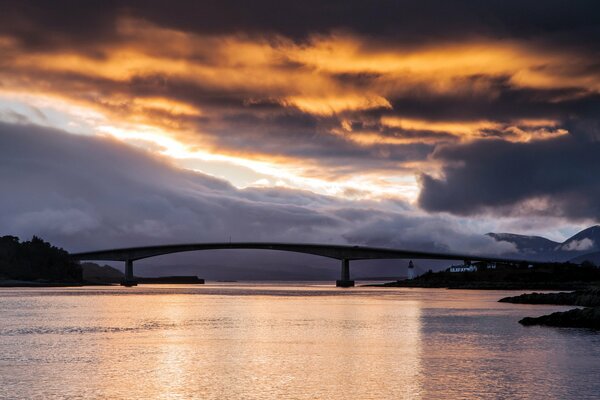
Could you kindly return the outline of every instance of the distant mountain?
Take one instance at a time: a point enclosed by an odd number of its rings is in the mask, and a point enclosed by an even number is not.
[[[560,249],[566,251],[574,251],[589,252],[600,251],[600,225],[596,225],[586,229],[576,234],[567,240],[562,244]]]
[[[537,254],[551,252],[555,250],[561,243],[539,236],[530,236],[508,233],[489,233],[486,235],[492,237],[498,241],[504,241],[515,244],[519,252],[523,254]]]
[[[124,278],[124,274],[120,271],[112,267],[107,265],[101,266],[95,263],[89,262],[85,262],[81,264],[83,276],[84,281],[98,283],[117,283],[121,282]]]
[[[586,229],[574,235],[561,243],[550,240],[540,236],[530,236],[507,233],[488,233],[487,235],[498,241],[502,241],[513,243],[518,250],[518,254],[533,260],[564,261],[573,260],[573,262],[580,262],[593,256],[589,253],[599,252],[599,254],[592,257],[598,261],[589,260],[600,265],[600,225],[596,225]]]

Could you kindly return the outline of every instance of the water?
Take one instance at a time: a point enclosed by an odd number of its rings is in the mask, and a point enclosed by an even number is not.
[[[343,290],[317,285],[256,285],[225,284],[198,286],[142,286],[128,289],[120,287],[91,288],[0,289],[0,398],[11,398],[268,399],[472,399],[479,398],[510,399],[600,399],[600,334],[586,330],[519,326],[517,322],[521,317],[540,315],[570,307],[499,304],[498,299],[516,292],[427,289],[406,289],[358,288]]]

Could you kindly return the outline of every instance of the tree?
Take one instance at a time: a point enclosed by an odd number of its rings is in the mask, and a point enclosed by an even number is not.
[[[81,267],[78,263],[71,260],[68,252],[60,248],[56,247],[34,235],[31,240],[26,242],[20,242],[19,238],[14,236],[4,236],[0,238],[0,277],[6,279],[29,280],[42,280],[66,282],[80,282],[82,279],[82,272]]]

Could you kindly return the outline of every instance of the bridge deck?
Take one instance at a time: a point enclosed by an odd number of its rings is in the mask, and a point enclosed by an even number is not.
[[[284,251],[316,255],[341,260],[392,259],[421,259],[444,260],[462,260],[492,262],[505,262],[509,263],[522,262],[531,263],[526,260],[469,254],[428,252],[397,249],[360,246],[325,244],[296,243],[260,242],[227,242],[223,243],[201,243],[164,245],[111,249],[70,254],[75,260],[132,261],[168,254],[193,251],[232,249],[254,249]]]

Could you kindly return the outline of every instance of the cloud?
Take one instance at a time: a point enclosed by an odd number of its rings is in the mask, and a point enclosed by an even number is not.
[[[546,140],[526,143],[513,143],[497,140],[485,140],[459,145],[451,145],[437,150],[432,157],[443,165],[442,176],[436,177],[426,174],[422,176],[419,203],[427,211],[444,211],[461,215],[473,215],[491,213],[498,215],[514,214],[524,217],[539,215],[567,217],[573,219],[600,219],[600,207],[597,201],[600,195],[600,182],[597,177],[600,173],[600,141],[581,133]]]
[[[585,251],[594,248],[594,241],[588,238],[585,238],[581,240],[576,240],[570,241],[566,244],[562,246],[561,247],[562,250],[571,251]]]
[[[43,0],[31,0],[20,2],[3,2],[0,11],[4,31],[18,34],[19,39],[33,47],[66,46],[82,46],[89,41],[98,40],[106,41],[113,37],[117,18],[123,15],[139,18],[172,29],[204,34],[220,34],[232,32],[260,35],[274,33],[301,40],[315,33],[326,33],[336,29],[344,29],[366,35],[385,37],[407,44],[420,44],[438,40],[463,38],[475,35],[484,36],[525,37],[544,35],[557,42],[570,42],[583,45],[575,39],[585,33],[591,37],[586,46],[594,46],[597,41],[598,6],[593,2],[576,2],[566,9],[560,0],[546,1],[542,13],[536,0],[520,1],[518,9],[511,3],[503,1],[489,1],[484,4],[473,1],[462,1],[451,4],[434,0],[421,1],[417,4],[410,1],[381,1],[373,4],[360,1],[331,1],[325,6],[319,0],[310,0],[300,3],[293,3],[268,0],[256,0],[250,8],[246,2],[238,0],[224,0],[217,3],[202,3],[186,0],[173,0],[166,8],[163,2],[153,0],[89,1],[84,4],[68,0],[54,1],[51,7]]]
[[[42,231],[52,231],[64,235],[74,235],[98,227],[98,221],[92,216],[87,214],[79,209],[43,209],[39,211],[25,212],[14,217],[11,225],[17,230],[26,230],[33,226]]]
[[[96,152],[89,150],[93,139],[36,139],[56,154],[65,154],[65,161],[49,158],[44,149],[13,140],[8,160],[29,176],[30,188],[17,186],[21,204],[6,202],[14,217],[4,221],[9,228],[28,233],[31,220],[45,221],[42,228],[69,243],[86,243],[98,232],[111,232],[106,243],[123,242],[138,236],[140,241],[230,236],[231,226],[240,238],[253,237],[261,227],[280,238],[367,241],[382,231],[411,243],[455,247],[447,238],[430,238],[413,228],[413,237],[390,227],[410,222],[444,232],[443,225],[460,223],[422,215],[414,206],[392,207],[391,201],[415,201],[426,210],[484,219],[498,215],[509,216],[511,227],[548,226],[548,221],[598,219],[597,144],[600,137],[599,119],[600,87],[598,60],[600,38],[598,5],[580,1],[566,8],[561,0],[546,1],[541,12],[537,1],[525,0],[516,5],[503,1],[471,2],[346,1],[289,3],[258,0],[249,6],[237,0],[212,3],[175,0],[171,2],[121,0],[80,2],[30,0],[0,3],[0,120],[17,124],[31,122],[79,134],[103,137]],[[379,210],[387,203],[386,218],[355,212],[356,207]],[[472,241],[468,232],[459,241],[487,250],[488,243]],[[194,168],[219,178],[180,170],[176,167]],[[44,191],[44,205],[36,203],[37,188]],[[62,216],[70,215],[71,224],[56,227]],[[147,151],[133,153],[123,142]],[[23,151],[30,163],[15,157]],[[47,169],[49,176],[32,172]],[[69,175],[69,183],[56,178]],[[253,182],[267,184],[250,189]],[[13,124],[9,130],[26,129]]]
[[[334,219],[301,206],[290,204],[276,205],[270,202],[268,194],[261,198],[260,191],[249,191],[248,197],[224,181],[199,174],[175,168],[163,161],[110,140],[76,136],[31,126],[19,126],[3,124],[1,128],[3,192],[11,194],[3,197],[3,225],[6,230],[28,235],[36,232],[43,235],[52,234],[55,239],[68,238],[73,249],[91,241],[101,244],[133,243],[148,240],[194,240],[224,238],[234,231],[239,240],[275,233],[280,236],[323,226],[335,227],[338,222]],[[63,226],[57,226],[61,216],[65,218]],[[261,230],[260,226],[269,226],[272,230]]]
[[[371,218],[351,232],[346,233],[344,237],[350,242],[360,242],[368,245],[401,248],[407,248],[434,249],[438,252],[454,252],[458,248],[470,249],[471,252],[483,254],[503,254],[517,252],[514,244],[503,242],[498,242],[491,238],[465,228],[459,228],[460,220],[446,216],[439,216],[421,215],[413,213],[413,215],[393,214],[385,214],[375,218]]]
[[[251,188],[240,190],[221,180],[172,166],[167,160],[107,138],[87,137],[36,126],[0,123],[0,180],[4,196],[0,196],[0,218],[1,234],[11,234],[26,238],[35,234],[71,251],[118,247],[185,242],[220,241],[281,241],[333,243],[346,243],[444,251],[466,251],[476,253],[497,254],[512,250],[485,237],[476,229],[464,226],[460,219],[422,216],[409,204],[394,200],[379,202],[345,200],[287,188]],[[253,254],[246,261],[259,266],[265,256]],[[207,258],[218,265],[220,258],[213,255]],[[322,265],[326,261],[316,261],[314,265]]]
[[[598,52],[589,4],[574,6],[566,15],[559,2],[549,2],[541,18],[533,1],[519,5],[519,18],[515,18],[514,7],[496,1],[485,6],[463,3],[450,6],[439,3],[382,2],[375,6],[357,2],[328,4],[326,14],[308,4],[296,5],[260,1],[250,9],[232,0],[215,6],[175,0],[166,7],[158,2],[112,1],[82,5],[61,1],[49,8],[44,2],[30,1],[0,5],[0,51],[4,55],[0,72],[0,97],[29,104],[46,103],[41,112],[51,117],[60,103],[62,116],[40,120],[35,111],[0,109],[0,119],[11,121],[29,120],[71,131],[110,135],[188,164],[195,159],[198,169],[213,173],[201,163],[210,158],[251,171],[259,179],[340,196],[349,193],[364,198],[391,196],[414,199],[417,191],[415,172],[435,173],[439,167],[428,158],[439,146],[482,138],[529,142],[567,134],[571,120],[596,103],[600,85],[593,55]],[[222,167],[220,176],[234,182],[235,174]]]

